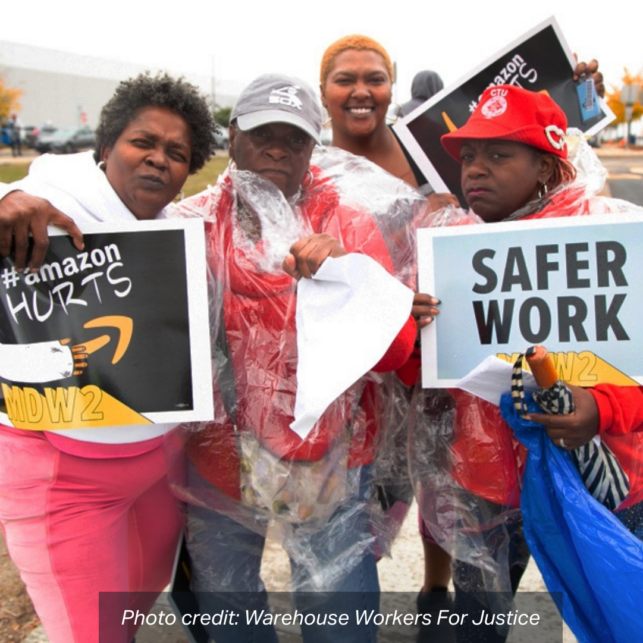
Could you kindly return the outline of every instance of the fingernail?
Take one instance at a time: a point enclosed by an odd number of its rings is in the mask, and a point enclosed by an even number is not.
[[[434,298],[433,299],[436,305],[440,305],[442,303],[440,299]]]

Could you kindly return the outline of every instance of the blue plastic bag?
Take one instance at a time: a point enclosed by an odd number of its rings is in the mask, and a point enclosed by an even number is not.
[[[510,394],[505,394],[501,401],[502,416],[529,451],[523,482],[521,501],[525,537],[546,583],[565,621],[581,643],[632,643],[641,640],[643,629],[643,542],[630,533],[618,519],[588,493],[568,453],[555,446],[540,425],[525,421],[516,413]],[[540,411],[528,395],[529,411]]]

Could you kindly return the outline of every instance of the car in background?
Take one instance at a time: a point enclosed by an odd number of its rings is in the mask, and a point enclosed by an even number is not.
[[[219,125],[214,134],[215,142],[215,148],[223,150],[228,149],[229,141],[229,128]]]
[[[33,131],[37,131],[37,127],[28,125],[21,127],[21,140],[23,146],[32,147],[29,143],[35,136]]]
[[[33,149],[37,149],[37,145],[39,138],[43,136],[47,136],[55,132],[57,128],[51,124],[45,124],[40,127],[34,127],[24,135],[24,141],[25,145]]]
[[[36,149],[41,153],[47,152],[64,154],[73,153],[86,149],[94,148],[96,142],[94,130],[87,126],[73,129],[59,129],[48,135],[39,136],[36,145]]]

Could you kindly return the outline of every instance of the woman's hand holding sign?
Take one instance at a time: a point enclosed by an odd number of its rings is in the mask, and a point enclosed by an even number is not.
[[[439,310],[434,307],[442,303],[438,299],[428,294],[422,293],[416,293],[413,300],[412,315],[416,321],[418,329],[419,330],[427,326],[433,321],[435,316],[439,314]]]
[[[578,81],[583,77],[592,77],[594,81],[596,93],[602,98],[605,96],[605,87],[603,75],[600,71],[598,71],[599,64],[596,59],[592,59],[587,63],[583,62],[579,62],[574,69],[572,77],[574,81]]]
[[[47,229],[47,225],[53,225],[61,228],[72,237],[75,247],[80,251],[84,247],[82,234],[72,219],[61,212],[50,204],[47,200],[16,190],[8,194],[0,200],[0,257],[8,257],[13,249],[15,256],[15,267],[20,272],[24,270],[27,265],[30,233],[33,238],[33,248],[29,262],[29,268],[34,271],[39,270],[43,263],[49,246],[49,239]]]

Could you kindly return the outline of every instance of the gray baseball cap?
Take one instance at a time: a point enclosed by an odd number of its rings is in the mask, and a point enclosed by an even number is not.
[[[296,126],[311,136],[316,142],[320,144],[321,120],[321,110],[316,96],[308,84],[298,78],[274,74],[267,74],[258,77],[243,90],[232,112],[231,117],[243,132],[270,123],[286,123]]]

